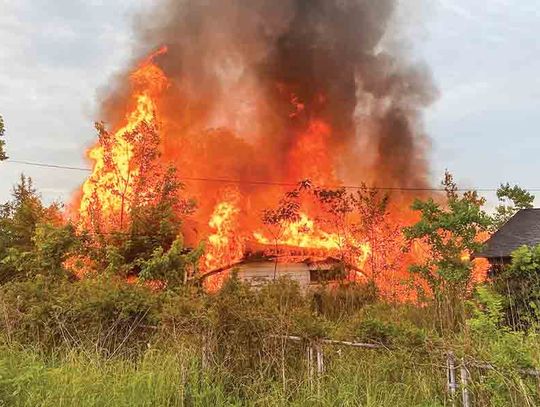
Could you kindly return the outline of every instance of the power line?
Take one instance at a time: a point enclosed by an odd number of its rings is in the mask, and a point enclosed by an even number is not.
[[[6,162],[11,163],[26,165],[40,167],[59,169],[75,170],[78,171],[91,172],[91,169],[87,168],[68,166],[51,164],[39,163],[17,160],[8,159]]]
[[[255,180],[230,179],[222,178],[199,177],[180,177],[179,181],[217,183],[236,184],[240,185],[244,184],[251,185],[279,186],[284,187],[296,187],[298,183],[275,182],[271,181]],[[32,166],[46,168],[70,170],[74,171],[91,172],[90,168],[70,166],[45,163],[41,163],[19,160],[14,160],[10,159],[4,162]],[[387,187],[369,186],[368,188],[373,190],[388,191],[431,192],[445,192],[444,188],[408,187]],[[458,188],[457,191],[462,192],[473,190],[479,192],[496,192],[499,188]],[[353,185],[325,185],[321,187],[330,188],[363,189],[365,186]],[[540,192],[540,188],[524,188],[531,192]]]

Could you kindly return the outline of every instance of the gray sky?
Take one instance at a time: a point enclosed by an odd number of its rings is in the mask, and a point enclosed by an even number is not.
[[[409,31],[414,37],[414,53],[430,66],[441,93],[439,101],[426,112],[427,129],[432,139],[431,164],[435,183],[446,168],[450,169],[462,185],[468,187],[493,187],[507,181],[531,188],[540,188],[540,123],[540,18],[540,0],[415,0],[429,5],[419,18],[413,18]],[[114,73],[121,69],[131,54],[133,15],[153,2],[149,0],[0,0],[0,112],[6,121],[8,152],[13,159],[84,166],[83,150],[93,141],[97,93]],[[12,185],[22,171],[33,177],[44,198],[49,201],[54,199],[67,200],[84,178],[85,173],[30,167],[5,163],[0,165],[0,202],[7,200]]]

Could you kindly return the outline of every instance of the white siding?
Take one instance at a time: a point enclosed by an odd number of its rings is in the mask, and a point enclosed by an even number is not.
[[[272,262],[258,262],[254,263],[248,263],[241,265],[238,269],[238,275],[241,280],[256,286],[272,281],[274,278],[274,272],[275,264]],[[310,274],[308,266],[303,263],[278,263],[277,268],[276,278],[288,278],[299,283],[301,288],[307,288],[310,283]]]

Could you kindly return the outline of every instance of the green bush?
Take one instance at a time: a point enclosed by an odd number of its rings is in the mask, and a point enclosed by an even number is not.
[[[472,309],[472,315],[467,322],[468,332],[465,338],[472,342],[471,349],[466,349],[467,353],[472,353],[477,357],[484,360],[488,360],[500,367],[510,368],[523,367],[533,367],[535,363],[536,345],[539,338],[532,332],[527,333],[512,331],[504,322],[505,313],[503,297],[499,295],[487,286],[477,288],[474,301],[470,305]]]
[[[42,349],[50,350],[56,347],[64,345],[87,347],[112,354],[123,352],[131,352],[147,344],[151,340],[154,330],[152,326],[157,325],[161,300],[159,296],[143,287],[128,284],[120,280],[108,280],[92,279],[72,283],[64,281],[59,282],[44,278],[38,278],[34,280],[8,284],[1,288],[0,301],[1,313],[5,316],[0,323],[9,338],[21,343],[38,345]]]
[[[503,309],[506,324],[517,330],[525,330],[540,323],[540,245],[536,247],[528,247],[524,246],[516,250],[512,254],[512,262],[509,266],[505,266],[493,274],[493,287],[497,293],[501,295],[503,300]]]
[[[473,373],[471,385],[475,395],[486,407],[492,402],[502,405],[533,405],[537,398],[536,389],[520,376],[516,367],[538,366],[538,338],[533,335],[517,335],[501,324],[500,301],[480,289],[470,323],[464,333],[445,338],[446,345],[428,328],[435,319],[427,309],[402,305],[377,303],[362,306],[356,314],[333,320],[314,312],[310,297],[302,294],[297,284],[288,280],[280,280],[254,290],[233,276],[217,294],[204,294],[196,288],[158,292],[107,277],[74,282],[39,277],[32,281],[8,283],[0,289],[0,405],[21,406],[78,405],[90,406],[117,405],[121,406],[292,405],[440,406],[445,404],[445,375],[443,353],[453,342],[457,351],[497,365],[499,377]],[[317,380],[308,378],[305,343],[284,340],[282,335],[296,335],[312,340],[322,337],[338,338],[383,344],[386,349],[371,351],[323,344],[326,373]]]

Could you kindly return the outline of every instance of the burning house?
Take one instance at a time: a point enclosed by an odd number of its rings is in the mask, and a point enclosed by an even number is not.
[[[195,211],[188,214],[179,231],[192,248],[204,240],[206,249],[200,267],[205,274],[244,260],[251,240],[266,247],[266,255],[276,245],[322,251],[317,261],[339,257],[343,247],[353,248],[349,255],[352,273],[368,267],[373,270],[397,249],[396,239],[380,237],[384,230],[362,234],[355,229],[354,238],[344,240],[338,224],[316,203],[300,199],[298,217],[292,220],[280,219],[275,225],[282,227],[279,236],[271,234],[260,216],[267,208],[277,205],[282,196],[301,180],[309,179],[318,185],[337,187],[363,184],[394,190],[390,214],[393,224],[403,225],[414,219],[408,208],[413,197],[409,190],[428,187],[428,171],[425,153],[427,143],[422,124],[422,111],[437,95],[426,67],[412,62],[401,52],[392,52],[400,34],[395,15],[399,2],[392,0],[371,1],[355,0],[273,0],[210,2],[191,0],[158,0],[153,12],[139,19],[135,62],[111,85],[101,104],[99,139],[86,153],[94,169],[73,202],[80,225],[89,231],[123,230],[130,221],[132,208],[143,203],[158,202],[163,193],[158,186],[170,179],[169,168],[175,168],[187,196],[198,204]],[[280,261],[277,269],[305,282],[320,279],[318,266],[307,255],[300,262]],[[385,282],[405,275],[410,258],[404,255],[390,267],[377,267],[387,274],[380,279]],[[273,274],[273,261],[261,264],[243,263],[246,278],[258,279]]]
[[[310,250],[288,247],[278,247],[276,251],[270,251],[266,248],[259,245],[258,252],[248,252],[236,263],[227,265],[204,274],[203,279],[216,278],[220,280],[234,270],[240,280],[249,284],[254,287],[260,286],[272,281],[285,278],[297,283],[301,289],[306,290],[311,287],[337,283],[347,281],[366,281],[367,279],[362,270],[356,266],[336,257],[323,257],[329,253],[325,251]]]

